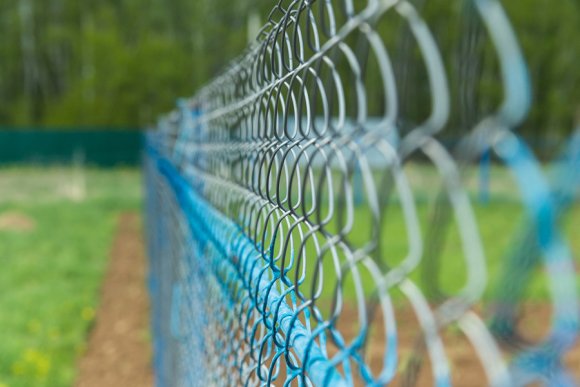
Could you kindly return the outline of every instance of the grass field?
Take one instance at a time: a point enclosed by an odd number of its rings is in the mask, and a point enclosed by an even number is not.
[[[88,330],[94,317],[100,281],[105,268],[118,214],[127,210],[140,211],[141,187],[139,172],[132,170],[115,170],[111,171],[87,170],[78,181],[78,172],[65,168],[52,168],[44,170],[28,168],[15,168],[0,171],[0,305],[0,387],[55,386],[70,386],[75,378],[77,356],[83,351]]]
[[[140,211],[142,196],[140,173],[135,170],[87,170],[83,172],[68,168],[35,169],[31,168],[0,169],[0,387],[49,386],[70,386],[75,376],[77,358],[83,351],[88,331],[94,318],[99,286],[106,265],[117,217],[122,211]],[[472,177],[467,180],[477,223],[485,250],[489,278],[485,298],[491,295],[514,240],[516,229],[527,221],[516,188],[504,169],[494,168],[492,172],[491,199],[486,205],[477,201],[477,180]],[[451,221],[441,259],[440,283],[444,291],[454,293],[464,284],[466,268],[456,223]],[[381,236],[383,256],[391,260],[389,264],[396,264],[408,251],[403,214],[396,200],[389,210]],[[430,220],[431,208],[430,201],[437,191],[438,177],[430,168],[416,167],[408,172],[418,199],[417,209],[423,233],[434,226]],[[355,213],[356,225],[347,237],[354,244],[364,244],[373,230],[368,213],[364,208],[356,208]],[[580,250],[580,208],[577,204],[562,221],[576,258]],[[543,271],[538,270],[527,294],[529,298],[541,300],[548,296]],[[330,260],[324,262],[326,280],[324,293],[327,301],[333,285]],[[410,276],[424,288],[421,266]],[[352,289],[345,289],[346,301],[355,299]],[[373,284],[368,274],[362,274],[365,286]]]
[[[419,200],[416,207],[423,240],[423,254],[420,261],[409,277],[419,286],[431,302],[437,299],[428,284],[437,284],[440,292],[447,295],[457,295],[466,286],[468,277],[467,253],[462,244],[458,223],[451,216],[445,228],[432,221],[432,205],[427,201]],[[510,199],[496,199],[484,204],[472,200],[472,207],[484,254],[487,280],[483,295],[484,304],[498,295],[497,289],[501,284],[506,285],[502,280],[507,263],[521,246],[519,234],[530,223],[520,202]],[[399,266],[410,250],[403,212],[400,206],[395,203],[387,209],[381,232],[380,244],[380,254],[371,255],[385,273],[388,267]],[[320,304],[328,305],[334,293],[338,275],[330,250],[326,250],[321,256],[322,266],[322,284],[318,283],[316,288],[312,288],[315,274],[317,251],[311,237],[306,245],[306,257],[298,270],[296,264],[287,273],[289,280],[294,281],[297,269],[303,278],[300,290],[305,297],[312,297],[321,286]],[[373,222],[368,210],[360,207],[354,210],[354,227],[344,235],[350,246],[356,249],[364,248],[373,235]],[[532,271],[523,293],[528,301],[547,301],[550,296],[546,272],[541,264]],[[562,227],[576,263],[580,250],[580,239],[576,236],[580,230],[580,206],[575,204],[562,219]],[[431,246],[425,240],[430,231],[440,232],[444,236],[441,250],[437,254],[439,262],[438,271],[429,264]],[[375,290],[375,280],[360,262],[357,267],[365,297],[369,297]],[[352,274],[343,275],[342,293],[347,302],[356,300],[356,293]],[[348,261],[343,251],[337,247],[336,252],[339,263],[344,266]],[[396,302],[402,301],[402,294],[395,289],[390,293]],[[327,228],[334,236],[337,232],[338,227],[332,223]],[[299,233],[295,231],[295,255],[299,246]],[[283,246],[281,237],[277,241],[275,253]],[[318,236],[319,243],[322,247],[327,240]],[[277,263],[281,269],[281,259]],[[293,255],[287,252],[287,257]]]
[[[493,296],[506,262],[511,256],[518,241],[518,232],[528,221],[521,204],[511,200],[497,200],[484,204],[472,202],[476,222],[484,252],[488,279],[484,296],[486,300]],[[467,276],[466,254],[463,248],[459,234],[459,227],[452,217],[446,228],[443,247],[439,255],[439,272],[425,272],[426,257],[429,252],[429,245],[424,244],[424,254],[422,260],[410,276],[425,292],[425,277],[436,277],[442,291],[447,294],[456,294],[466,284]],[[408,237],[403,226],[405,221],[401,208],[396,205],[389,209],[383,228],[381,242],[381,255],[383,263],[393,267],[400,263],[409,252]],[[580,238],[576,237],[580,229],[580,206],[575,205],[561,222],[575,260],[580,252]],[[356,225],[347,236],[352,245],[362,247],[369,239],[372,233],[372,224],[366,210],[355,210]],[[526,297],[533,300],[546,300],[549,296],[545,273],[541,266],[534,273],[526,291]],[[441,226],[431,222],[431,207],[426,203],[418,203],[417,210],[423,236],[427,235],[428,231]],[[335,270],[330,259],[330,254],[325,254],[324,259],[325,278],[330,279],[330,284],[326,282],[323,294],[330,295],[334,285]],[[360,273],[365,290],[372,291],[374,282],[369,274],[363,268]],[[351,299],[355,298],[354,288],[351,283],[344,289],[344,294]],[[311,257],[316,250],[309,247],[306,254]]]
[[[490,171],[487,200],[481,200],[480,196],[477,166],[465,169],[464,184],[470,201],[483,250],[487,272],[487,281],[483,297],[485,302],[494,297],[507,263],[519,245],[521,230],[531,225],[516,182],[506,168],[493,166]],[[423,253],[421,261],[409,277],[429,296],[427,281],[437,282],[443,294],[456,295],[467,283],[467,269],[466,252],[461,242],[459,225],[449,206],[444,211],[449,213],[447,226],[443,228],[433,217],[436,199],[441,192],[441,177],[432,166],[413,164],[406,167],[405,173],[412,188],[423,242]],[[383,269],[398,266],[410,251],[401,202],[395,193],[384,211],[381,233],[379,240],[380,253],[376,260]],[[359,188],[359,206],[353,210],[353,227],[344,235],[350,246],[360,250],[370,241],[375,228],[363,190]],[[576,202],[559,221],[575,260],[580,255],[580,240],[577,236],[580,231],[580,203]],[[539,264],[532,274],[524,292],[526,299],[544,301],[550,296],[543,266]],[[322,256],[323,266],[322,303],[326,303],[334,291],[337,276],[330,251]],[[444,235],[439,257],[439,271],[432,270],[427,261],[432,248],[427,242],[427,237],[432,231]],[[314,260],[307,258],[305,285],[301,287],[306,297],[310,297],[314,275]],[[367,296],[374,290],[374,282],[370,274],[359,264],[359,271],[363,288]],[[346,282],[343,286],[343,293],[347,299],[354,300],[356,296],[352,279],[345,275]],[[338,234],[340,227],[332,220],[325,228],[332,235]],[[306,246],[306,257],[316,257],[316,250],[310,241]],[[338,248],[338,260],[344,264],[347,260]],[[340,191],[340,184],[334,180],[334,192]],[[288,274],[292,281],[297,273],[291,269]],[[328,208],[323,208],[321,219],[328,213]],[[401,294],[395,291],[392,296],[397,300]],[[544,172],[550,177],[550,170],[547,165]],[[280,248],[282,240],[278,239],[276,249]],[[326,239],[319,237],[319,243],[324,244]],[[374,175],[376,183],[380,179]]]

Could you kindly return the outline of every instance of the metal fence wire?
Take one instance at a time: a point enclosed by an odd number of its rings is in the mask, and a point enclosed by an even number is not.
[[[569,362],[578,331],[578,302],[574,262],[562,224],[574,207],[580,174],[580,135],[575,131],[549,174],[536,160],[533,152],[515,131],[530,109],[530,81],[516,35],[500,3],[494,0],[456,1],[460,20],[469,21],[459,44],[461,64],[450,66],[424,16],[422,0],[279,1],[255,43],[224,72],[162,119],[146,137],[146,208],[156,381],[158,386],[247,385],[400,385],[451,384],[509,386],[538,382],[553,385],[574,385],[573,373],[580,365]],[[493,171],[506,171],[518,189],[515,205],[523,210],[523,221],[506,213],[504,221],[518,225],[509,236],[509,249],[493,268],[478,223],[478,213],[499,210],[476,203],[467,186],[474,163],[489,151],[494,157]],[[483,46],[495,58],[499,99],[485,109],[477,109],[477,58]],[[529,283],[539,276],[545,284],[546,319],[525,313]],[[463,367],[477,379],[459,379],[453,346],[459,347],[470,364]],[[462,139],[452,146],[444,146],[441,137],[454,126],[462,126]],[[542,333],[527,337],[521,321],[547,321]],[[426,170],[422,196],[412,179],[416,170]],[[458,259],[446,259],[448,240]],[[418,97],[417,88],[426,92],[428,98]],[[456,276],[459,286],[448,286]]]

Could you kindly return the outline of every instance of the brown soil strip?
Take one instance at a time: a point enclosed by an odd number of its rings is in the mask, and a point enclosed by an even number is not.
[[[87,351],[79,363],[79,371],[76,386],[81,387],[121,386],[126,387],[145,387],[153,385],[153,376],[151,364],[151,351],[148,337],[149,303],[145,285],[146,264],[138,214],[122,214],[119,220],[118,229],[111,253],[111,260],[102,286],[101,301],[96,317],[95,324],[90,335]]]
[[[395,386],[416,387],[431,386],[435,385],[432,375],[432,371],[428,356],[422,343],[422,332],[416,316],[410,307],[406,305],[398,307],[395,311],[397,324],[399,373],[391,385]],[[441,336],[451,370],[452,386],[474,387],[489,385],[479,356],[472,344],[456,326],[451,326],[441,331]],[[551,322],[552,314],[551,305],[544,303],[525,303],[522,312],[518,332],[528,339],[533,338],[532,342],[542,342],[546,336]],[[384,331],[380,328],[383,324],[382,316],[377,316],[369,335],[366,350],[366,360],[376,376],[382,369],[386,343]],[[354,305],[345,305],[337,326],[348,340],[358,333],[358,314]],[[563,363],[576,382],[580,387],[580,342],[577,341],[563,358]],[[506,361],[514,354],[504,346],[500,346]],[[355,380],[355,386],[363,386],[361,380]],[[333,348],[329,348],[330,355],[335,354],[337,350]],[[482,311],[475,308],[477,313],[481,315]]]
[[[147,337],[149,316],[148,298],[145,286],[146,264],[139,224],[139,217],[135,214],[126,214],[120,217],[117,235],[113,246],[111,260],[102,289],[101,303],[85,356],[80,361],[77,387],[99,387],[103,386],[146,387],[153,385],[150,344]],[[400,373],[394,381],[393,386],[430,386],[434,384],[428,357],[421,345],[421,329],[411,307],[396,308],[398,338],[399,372],[414,370],[406,374]],[[488,384],[476,350],[458,329],[450,328],[441,333],[451,368],[453,385],[460,386],[483,386]],[[526,336],[538,338],[542,337],[550,323],[551,309],[549,305],[539,303],[526,305],[523,321],[531,322],[521,327]],[[366,360],[376,375],[381,370],[386,341],[383,330],[376,328],[371,330],[366,353]],[[348,340],[358,333],[358,314],[354,305],[346,305],[338,322],[339,328]],[[580,382],[580,342],[565,357],[564,362],[576,379]],[[376,327],[382,326],[382,315],[378,317]],[[329,346],[330,356],[337,352],[335,347]],[[355,380],[355,386],[363,385],[360,380]],[[279,380],[284,380],[283,374]]]

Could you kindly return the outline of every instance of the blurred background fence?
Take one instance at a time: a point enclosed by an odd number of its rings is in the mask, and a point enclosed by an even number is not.
[[[63,130],[44,128],[39,129],[31,128],[20,128],[13,130],[6,128],[0,128],[0,166],[29,164],[34,165],[45,165],[80,163],[95,167],[136,166],[141,164],[142,132],[137,130],[117,130],[94,128],[67,129]]]

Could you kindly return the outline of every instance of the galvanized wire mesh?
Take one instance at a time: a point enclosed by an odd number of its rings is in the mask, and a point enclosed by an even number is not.
[[[498,0],[474,0],[469,15],[482,25],[467,34],[474,42],[485,33],[497,59],[503,99],[481,116],[473,114],[473,61],[468,60],[458,69],[465,76],[459,87],[462,104],[452,105],[448,70],[436,40],[420,11],[422,2],[377,0],[365,1],[280,1],[274,8],[257,41],[221,75],[159,122],[159,127],[147,136],[147,216],[157,384],[162,385],[383,385],[397,380],[404,385],[418,384],[420,372],[429,374],[432,384],[449,385],[453,379],[444,333],[454,328],[468,340],[487,380],[480,383],[507,386],[539,380],[551,384],[574,384],[563,358],[574,344],[578,328],[578,310],[574,265],[560,222],[574,204],[579,180],[580,136],[571,137],[554,178],[547,176],[524,141],[513,131],[526,116],[530,102],[527,69],[511,26]],[[514,176],[527,220],[512,242],[515,251],[491,277],[465,177],[470,165],[488,151]],[[529,343],[519,334],[518,307],[525,303],[524,290],[536,267],[543,267],[548,285],[551,322],[544,337]],[[402,111],[406,88],[401,76],[410,62],[422,64],[430,100],[425,117],[406,120]],[[409,29],[407,39],[417,47],[396,67],[378,26],[386,15],[397,19]],[[423,216],[407,167],[415,161],[429,165],[439,184],[427,189],[435,192],[430,219]],[[437,279],[445,264],[442,242],[452,226],[456,228],[463,283],[451,291]],[[417,325],[407,356],[402,357],[399,332],[410,320],[397,306],[406,302]],[[461,140],[451,147],[441,141],[454,109],[465,126]],[[491,282],[494,288],[492,307],[484,313],[480,301]],[[404,240],[405,254],[392,255],[389,245],[393,239]],[[390,217],[397,219],[396,232],[386,232]],[[413,273],[424,272],[422,283]]]

